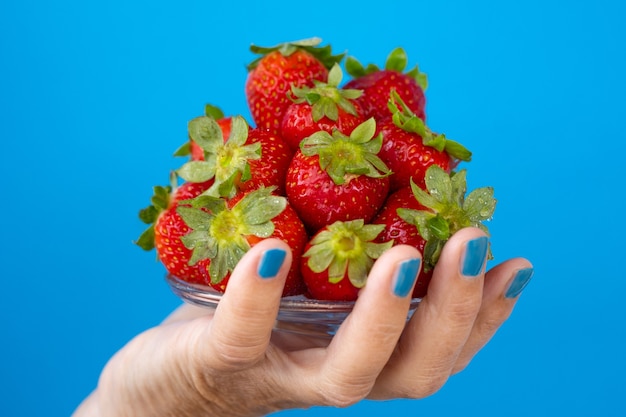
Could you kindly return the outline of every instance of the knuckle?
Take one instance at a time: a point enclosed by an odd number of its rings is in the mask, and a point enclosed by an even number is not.
[[[422,378],[409,386],[403,394],[404,397],[412,399],[422,399],[433,395],[439,391],[444,385],[448,379],[448,375],[438,375],[436,376],[431,376]]]
[[[331,380],[328,380],[324,383],[320,384],[319,394],[323,403],[333,407],[343,408],[351,406],[363,400],[370,392],[374,383],[368,379],[360,381],[354,378],[335,378]]]
[[[444,314],[454,323],[465,324],[474,322],[480,309],[482,301],[482,297],[466,297],[447,306]]]
[[[234,341],[221,339],[213,340],[211,354],[208,359],[212,367],[224,370],[240,370],[248,368],[255,364],[260,358],[259,352],[263,352],[265,348],[256,344],[245,344]]]

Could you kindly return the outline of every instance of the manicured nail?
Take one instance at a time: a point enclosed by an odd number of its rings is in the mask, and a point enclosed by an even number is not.
[[[395,295],[399,297],[405,297],[410,293],[418,274],[421,261],[419,258],[415,258],[404,261],[398,265],[396,275],[392,285],[392,290]]]
[[[258,274],[262,279],[267,279],[275,277],[278,273],[284,261],[286,255],[286,251],[282,249],[270,249],[265,251],[259,263],[258,270]]]
[[[482,237],[476,238],[467,242],[464,257],[462,263],[462,274],[467,277],[476,277],[481,273],[487,255],[488,245],[488,238],[484,236]]]
[[[526,268],[518,271],[515,276],[505,294],[505,298],[514,298],[518,296],[523,290],[530,281],[534,273],[534,268]]]

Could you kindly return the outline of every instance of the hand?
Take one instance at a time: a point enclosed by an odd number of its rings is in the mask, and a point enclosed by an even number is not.
[[[408,246],[397,246],[386,252],[375,264],[353,310],[333,338],[326,341],[272,331],[278,308],[283,283],[291,261],[290,249],[281,240],[271,239],[260,242],[247,253],[231,276],[228,287],[215,312],[187,305],[180,307],[160,325],[139,335],[113,357],[103,371],[96,391],[80,406],[75,415],[126,416],[258,416],[284,409],[324,405],[345,407],[364,399],[422,398],[437,392],[451,375],[462,370],[509,316],[521,291],[532,275],[531,263],[521,258],[511,259],[496,266],[485,274],[486,237],[480,229],[468,228],[458,232],[445,245],[426,295],[408,324],[406,318],[420,252]],[[284,263],[262,262],[264,254],[284,254]]]

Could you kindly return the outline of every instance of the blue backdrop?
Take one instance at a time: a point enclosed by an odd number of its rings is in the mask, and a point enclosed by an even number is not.
[[[148,202],[152,185],[166,183],[168,171],[181,163],[170,155],[186,138],[186,124],[208,102],[220,105],[227,113],[248,115],[243,90],[250,43],[265,45],[315,36],[368,62],[381,62],[393,47],[404,46],[411,61],[429,75],[428,114],[431,126],[470,147],[476,155],[468,168],[470,187],[494,185],[499,203],[491,228],[496,260],[525,255],[535,263],[536,274],[509,321],[463,373],[453,377],[439,393],[422,401],[366,402],[344,410],[321,409],[284,412],[282,416],[349,416],[371,412],[437,416],[626,415],[624,295],[626,288],[622,249],[624,222],[622,161],[626,152],[624,128],[626,9],[621,1],[403,1],[374,5],[353,1],[313,5],[303,2],[237,2],[81,1],[8,0],[0,3],[0,172],[2,180],[0,244],[1,307],[0,413],[4,416],[67,416],[94,387],[105,361],[134,335],[154,325],[180,303],[164,284],[162,266],[131,243],[143,228],[135,213]]]

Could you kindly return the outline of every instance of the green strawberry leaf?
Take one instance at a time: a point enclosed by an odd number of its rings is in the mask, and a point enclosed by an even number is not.
[[[311,107],[313,120],[317,122],[325,117],[333,121],[337,121],[339,116],[339,107],[348,113],[356,116],[357,112],[352,100],[361,96],[363,91],[352,89],[342,89],[338,87],[342,79],[343,74],[339,65],[335,64],[330,70],[327,84],[316,80],[314,87],[300,87],[292,86],[290,96],[291,100],[297,103],[307,102]]]
[[[246,68],[250,71],[257,67],[260,60],[266,55],[272,52],[276,51],[280,52],[283,56],[289,56],[299,50],[303,50],[311,54],[317,59],[329,70],[334,64],[339,63],[343,60],[345,53],[336,55],[332,55],[332,50],[331,45],[319,46],[323,40],[317,37],[283,43],[273,46],[267,47],[263,47],[255,45],[250,45],[250,52],[261,56],[250,63]]]
[[[205,182],[213,178],[214,182],[205,194],[217,197],[233,197],[237,191],[237,181],[245,182],[251,178],[249,161],[259,159],[261,155],[261,144],[257,142],[246,145],[248,138],[249,127],[243,116],[233,116],[231,122],[231,130],[229,138],[224,142],[223,133],[217,122],[212,117],[204,116],[192,120],[188,126],[190,138],[196,142],[204,151],[204,161],[190,161],[183,165],[177,172],[184,180],[192,182]]]
[[[377,155],[382,145],[382,135],[374,136],[376,129],[375,120],[371,118],[355,128],[349,136],[342,133],[337,130],[333,131],[332,135],[324,131],[320,131],[302,140],[300,146],[302,153],[306,156],[319,156],[320,168],[328,173],[335,184],[340,185],[345,183],[351,175],[364,175],[374,178],[379,178],[390,175],[391,171]]]
[[[219,120],[225,117],[225,116],[222,110],[218,107],[214,105],[210,104],[205,104],[205,116],[212,118],[216,120]]]
[[[140,210],[138,214],[139,219],[145,224],[150,225],[141,234],[138,239],[133,242],[146,251],[154,250],[154,225],[161,213],[169,207],[170,203],[170,198],[172,191],[176,186],[177,178],[174,173],[170,173],[170,185],[166,186],[157,186],[153,187],[153,195],[151,198],[151,205]]]
[[[154,226],[152,225],[145,230],[134,243],[144,250],[149,251],[155,248],[155,244],[154,242],[155,236]]]
[[[401,98],[395,90],[391,90],[390,97],[388,103],[388,107],[392,115],[393,123],[400,128],[408,132],[415,133],[421,137],[424,145],[431,147],[439,151],[444,151],[454,158],[463,161],[470,161],[473,154],[460,143],[447,139],[444,134],[437,134],[431,131],[426,125],[422,119],[415,115]]]
[[[356,288],[361,288],[365,285],[367,277],[373,265],[374,261],[393,245],[393,241],[382,243],[374,243],[373,240],[384,230],[384,225],[373,224],[365,225],[363,219],[342,222],[338,221],[328,226],[313,237],[310,247],[303,256],[307,258],[307,264],[313,272],[320,273],[327,271],[329,282],[337,283],[347,278]]]
[[[270,237],[274,232],[274,224],[272,220],[284,210],[287,204],[286,198],[272,194],[276,187],[268,187],[249,192],[230,209],[225,198],[201,195],[196,198],[183,202],[191,206],[178,206],[177,211],[187,225],[191,229],[190,233],[181,238],[184,245],[193,252],[190,261],[192,265],[206,259],[210,260],[208,270],[212,283],[220,283],[234,268],[240,259],[251,248],[247,237],[265,238]]]
[[[493,215],[495,210],[496,202],[494,198],[494,189],[491,187],[483,187],[474,190],[468,195],[463,204],[463,209],[466,213],[469,219],[475,224],[485,220],[489,220]]]
[[[403,48],[398,47],[391,51],[387,58],[385,65],[385,69],[394,71],[402,73],[406,67],[408,62],[408,58],[406,53]]]
[[[387,56],[384,69],[403,73],[414,79],[424,92],[428,86],[427,74],[420,72],[419,68],[417,65],[409,71],[404,71],[408,63],[408,58],[406,53],[403,48],[398,47],[391,51],[389,55]],[[352,56],[347,56],[345,64],[346,72],[354,78],[359,78],[364,76],[381,70],[380,67],[375,64],[369,64],[365,66]]]
[[[177,157],[181,157],[188,156],[191,154],[191,144],[188,140],[176,150],[173,154],[173,156]]]
[[[426,190],[422,189],[411,180],[411,188],[414,196],[419,203],[427,209],[420,210],[397,208],[397,215],[406,222],[415,226],[422,237],[427,242],[423,253],[424,267],[426,271],[433,269],[439,258],[443,246],[452,235],[461,229],[467,227],[477,227],[489,234],[488,228],[483,222],[492,219],[495,209],[496,203],[493,187],[483,187],[474,190],[467,195],[466,171],[462,170],[456,173],[448,174],[437,165],[432,165],[426,172],[425,180]],[[489,249],[489,260],[493,257]]]

